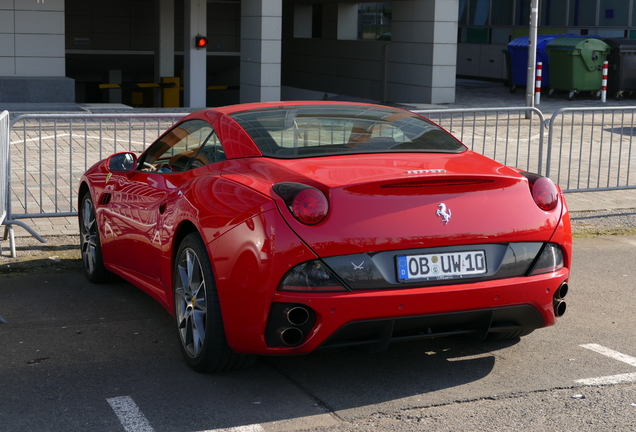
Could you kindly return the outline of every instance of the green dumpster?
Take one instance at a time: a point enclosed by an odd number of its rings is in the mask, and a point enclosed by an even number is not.
[[[571,38],[566,37],[555,39],[548,43],[546,47],[550,62],[550,85],[549,96],[551,97],[556,89],[569,92],[568,100],[572,100],[575,95],[583,91],[597,92],[599,96],[602,85],[602,65],[610,51],[610,47],[604,42],[596,38]]]

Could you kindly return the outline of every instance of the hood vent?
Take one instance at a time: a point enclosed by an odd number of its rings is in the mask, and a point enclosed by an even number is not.
[[[388,184],[380,186],[383,188],[402,188],[425,187],[455,186],[478,185],[494,183],[494,181],[490,179],[468,179],[465,178],[461,179],[446,179],[424,180]]]

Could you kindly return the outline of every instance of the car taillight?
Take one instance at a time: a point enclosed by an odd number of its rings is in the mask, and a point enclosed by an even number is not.
[[[328,212],[328,202],[326,197],[320,190],[300,183],[285,182],[274,185],[274,190],[285,202],[293,216],[301,222],[308,225],[315,225],[322,221],[326,216]]]
[[[564,263],[563,252],[559,246],[548,242],[543,249],[538,259],[532,268],[530,275],[535,275],[554,272],[564,267]]]
[[[538,207],[545,211],[550,211],[557,207],[559,194],[557,188],[551,179],[533,173],[523,172],[519,172],[528,179],[531,193],[534,200]]]
[[[314,260],[297,265],[291,269],[284,277],[279,289],[285,291],[318,292],[349,291],[334,273],[320,260]]]

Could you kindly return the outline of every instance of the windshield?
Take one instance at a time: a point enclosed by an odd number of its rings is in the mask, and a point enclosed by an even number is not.
[[[259,148],[263,155],[278,158],[310,157],[331,154],[397,152],[438,152],[457,153],[463,151],[467,148],[445,131],[433,123],[408,111],[381,107],[333,105],[318,105],[314,106],[290,106],[234,113],[230,116],[243,127]]]

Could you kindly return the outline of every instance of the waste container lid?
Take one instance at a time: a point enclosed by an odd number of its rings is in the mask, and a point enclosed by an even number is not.
[[[549,42],[546,47],[547,50],[560,49],[577,50],[587,50],[600,51],[606,54],[609,53],[609,46],[601,40],[597,38],[578,38],[564,37],[555,39]]]
[[[553,40],[560,38],[599,38],[596,36],[581,36],[573,34],[566,34],[547,34],[537,35],[537,48],[539,49],[543,47]],[[527,49],[529,36],[521,36],[514,39],[508,43],[507,48],[522,48]]]
[[[636,40],[624,38],[603,38],[602,41],[606,43],[609,47],[613,49],[617,48],[621,51],[636,51]]]

